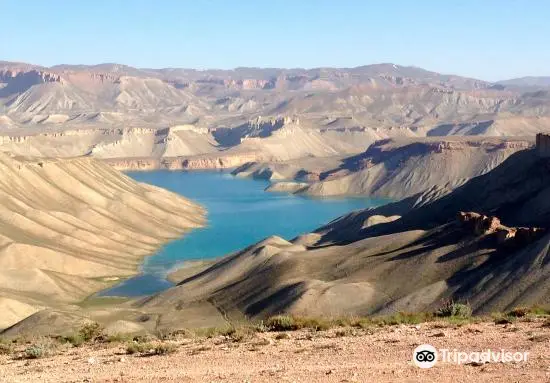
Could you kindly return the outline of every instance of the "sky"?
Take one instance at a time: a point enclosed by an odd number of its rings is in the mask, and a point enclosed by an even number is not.
[[[438,72],[468,76],[491,81],[517,77],[550,75],[550,1],[546,0],[376,0],[52,0],[0,0],[1,23],[0,28],[0,60],[26,62],[48,66],[59,64],[94,64],[112,62],[147,68],[181,67],[198,69],[248,67],[350,67],[387,62],[402,65],[411,65]]]

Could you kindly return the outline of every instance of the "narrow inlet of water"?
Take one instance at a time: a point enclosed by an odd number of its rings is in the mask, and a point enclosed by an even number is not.
[[[351,211],[384,204],[389,201],[385,199],[359,198],[312,198],[280,193],[268,193],[263,190],[269,185],[269,181],[235,177],[226,172],[200,171],[168,171],[160,170],[148,172],[129,172],[128,175],[138,181],[158,186],[175,192],[204,206],[207,210],[207,227],[191,231],[180,239],[167,244],[155,254],[145,259],[142,267],[141,274],[100,293],[103,296],[138,296],[152,294],[169,288],[172,284],[165,279],[167,273],[187,260],[211,259],[239,250],[272,235],[277,235],[286,239],[291,239],[303,233],[307,233],[332,220]]]

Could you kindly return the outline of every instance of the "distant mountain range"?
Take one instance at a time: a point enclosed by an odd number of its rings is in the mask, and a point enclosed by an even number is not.
[[[536,87],[545,88],[550,87],[550,76],[540,76],[536,77],[532,76],[518,78],[497,82],[500,84],[506,86],[529,87]]]
[[[209,166],[225,167],[239,165],[245,159],[275,160],[359,153],[376,140],[404,136],[414,137],[460,135],[519,136],[550,130],[550,90],[547,78],[526,78],[493,83],[465,77],[441,74],[414,67],[406,67],[388,63],[349,68],[282,69],[272,68],[238,68],[234,70],[140,69],[118,64],[40,66],[22,63],[0,62],[0,149],[26,155],[71,156],[93,155],[103,158],[167,158],[209,155]],[[225,158],[211,157],[222,151]],[[228,154],[245,157],[227,159]],[[293,139],[300,144],[291,145]]]

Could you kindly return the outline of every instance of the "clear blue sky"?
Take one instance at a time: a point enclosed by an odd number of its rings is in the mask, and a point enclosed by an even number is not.
[[[493,80],[530,75],[550,75],[550,1],[546,0],[376,0],[178,0],[33,0],[0,0],[1,23],[0,44],[0,60],[22,61],[45,65],[115,62],[141,67],[233,68],[239,66],[284,67],[355,66],[384,62],[417,66],[432,70]]]

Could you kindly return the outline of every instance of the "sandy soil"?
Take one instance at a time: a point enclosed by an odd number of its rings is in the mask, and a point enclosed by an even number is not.
[[[390,382],[408,381],[439,382],[539,382],[550,381],[550,328],[542,326],[541,321],[499,325],[491,323],[471,324],[460,327],[432,323],[417,325],[405,325],[363,330],[348,330],[344,335],[342,329],[319,332],[300,331],[288,333],[289,339],[277,339],[277,333],[260,333],[237,342],[225,337],[181,340],[178,350],[170,355],[145,357],[125,355],[124,346],[72,348],[55,357],[33,360],[16,360],[3,355],[0,360],[0,381],[5,382],[127,382],[167,381],[182,382]],[[412,352],[415,347],[427,343],[439,349],[445,348],[471,352],[485,349],[530,352],[526,363],[490,363],[482,365],[458,365],[440,362],[430,369],[421,369],[411,364]]]

